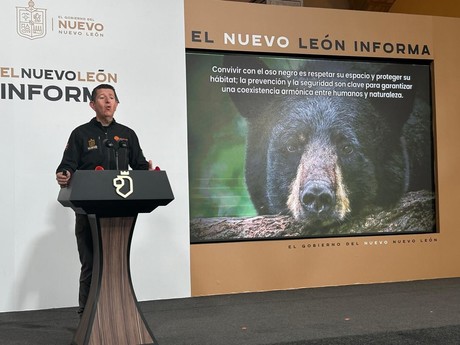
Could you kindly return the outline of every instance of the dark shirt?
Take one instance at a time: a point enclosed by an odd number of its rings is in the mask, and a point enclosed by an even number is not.
[[[108,126],[104,126],[94,118],[91,121],[74,129],[71,134],[64,152],[62,160],[55,172],[66,170],[72,173],[78,170],[93,170],[97,167],[101,167],[105,170],[116,170],[118,161],[118,170],[128,170],[128,165],[135,170],[148,170],[149,164],[146,160],[142,152],[136,133],[131,129],[113,120]],[[125,141],[126,148],[119,146],[120,141]],[[108,147],[107,143],[113,143],[113,148]]]

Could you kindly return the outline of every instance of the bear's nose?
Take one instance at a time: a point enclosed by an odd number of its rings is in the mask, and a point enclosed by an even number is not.
[[[306,183],[300,197],[301,198],[301,202],[306,212],[313,214],[319,217],[329,212],[333,206],[334,200],[334,195],[328,183],[324,181],[317,180],[315,181],[310,181]]]

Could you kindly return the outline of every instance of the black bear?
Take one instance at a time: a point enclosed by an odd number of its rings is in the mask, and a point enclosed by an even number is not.
[[[380,98],[325,96],[295,96],[260,94],[256,95],[234,92],[231,97],[240,114],[246,118],[248,123],[245,176],[249,194],[258,214],[290,214],[307,225],[319,228],[341,223],[353,217],[369,213],[373,210],[392,207],[407,190],[424,189],[433,190],[433,179],[430,106],[425,102],[416,102],[416,91],[404,92],[404,100]],[[268,68],[259,59],[245,56],[231,55],[224,60],[226,66],[244,66],[256,70]],[[410,81],[424,86],[422,99],[429,100],[429,77],[422,73],[427,80]],[[398,74],[398,67],[390,73]]]

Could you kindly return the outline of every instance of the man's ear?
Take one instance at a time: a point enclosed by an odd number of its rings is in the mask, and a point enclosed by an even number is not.
[[[95,110],[95,105],[93,101],[89,101],[91,102],[89,104],[92,109]]]

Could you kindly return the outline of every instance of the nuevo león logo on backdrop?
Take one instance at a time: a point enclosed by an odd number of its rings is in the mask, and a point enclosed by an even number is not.
[[[42,8],[36,8],[33,0],[29,0],[28,7],[16,7],[16,29],[19,36],[32,40],[45,37],[48,31],[60,35],[72,37],[99,38],[103,38],[105,28],[103,23],[95,20],[93,17],[86,17],[71,15],[51,15],[49,19],[47,18],[47,10]],[[49,20],[50,24],[49,30],[47,30],[47,22]]]
[[[17,32],[19,36],[33,40],[34,39],[43,38],[46,34],[46,9],[35,8],[35,4],[32,0],[28,2],[28,7],[16,7],[16,18]]]

